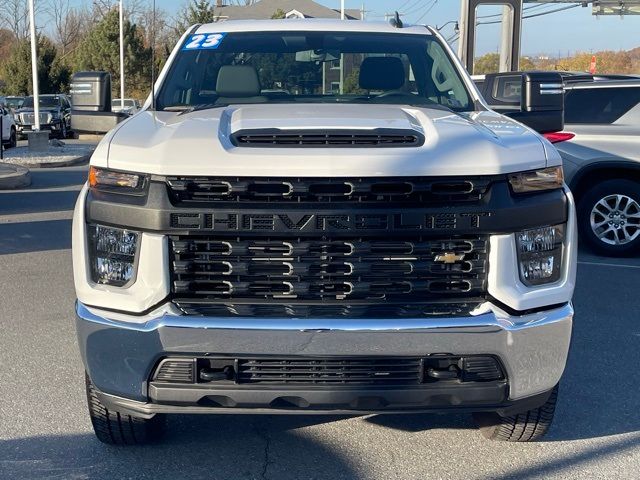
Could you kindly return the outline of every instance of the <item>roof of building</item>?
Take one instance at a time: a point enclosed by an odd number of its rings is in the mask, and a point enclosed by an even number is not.
[[[308,18],[340,18],[340,10],[328,8],[311,0],[261,0],[249,6],[240,6],[228,5],[219,7],[215,7],[214,12],[216,16],[232,20],[241,19],[269,19],[279,10],[283,11],[285,14],[295,10],[299,12]],[[346,16],[349,20],[360,19],[360,10],[348,9],[344,11]]]

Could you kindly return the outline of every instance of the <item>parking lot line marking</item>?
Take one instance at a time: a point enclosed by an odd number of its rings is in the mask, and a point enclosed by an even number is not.
[[[623,268],[640,269],[640,265],[626,265],[609,263],[599,262],[578,261],[579,266],[580,265],[588,265],[597,266],[612,267]]]
[[[71,220],[73,216],[73,211],[71,208],[70,210],[60,211],[44,212],[26,213],[2,215],[0,213],[0,225],[4,224],[21,223],[36,222],[58,220]]]

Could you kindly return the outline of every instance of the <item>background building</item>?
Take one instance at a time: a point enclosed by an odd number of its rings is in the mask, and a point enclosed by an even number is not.
[[[218,20],[264,19],[268,19],[272,18],[276,12],[283,12],[286,18],[340,18],[340,10],[326,7],[311,0],[261,0],[250,5],[245,6],[227,5],[225,0],[216,0],[215,14]],[[359,10],[348,9],[344,11],[347,20],[360,20],[363,16],[363,12]]]

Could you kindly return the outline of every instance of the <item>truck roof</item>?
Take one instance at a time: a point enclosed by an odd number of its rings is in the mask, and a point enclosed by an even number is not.
[[[401,28],[394,27],[389,22],[379,21],[356,21],[352,20],[318,19],[290,19],[268,20],[234,20],[205,24],[198,27],[196,33],[248,32],[265,31],[335,31],[356,32],[410,34],[431,35],[430,29],[423,25],[406,25]]]

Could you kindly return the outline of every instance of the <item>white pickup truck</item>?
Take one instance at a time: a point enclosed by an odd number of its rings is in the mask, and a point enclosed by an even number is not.
[[[327,20],[232,21],[192,27],[177,44],[142,111],[120,124],[104,138],[92,157],[89,180],[79,196],[73,222],[73,251],[78,339],[85,369],[91,419],[99,440],[115,445],[157,441],[163,431],[165,413],[324,413],[473,412],[485,436],[496,440],[529,441],[542,437],[551,423],[569,348],[573,317],[572,300],[576,270],[576,223],[573,199],[564,183],[560,157],[551,144],[523,122],[542,132],[562,128],[562,92],[549,74],[524,76],[519,122],[489,110],[455,55],[436,31],[426,26]]]

